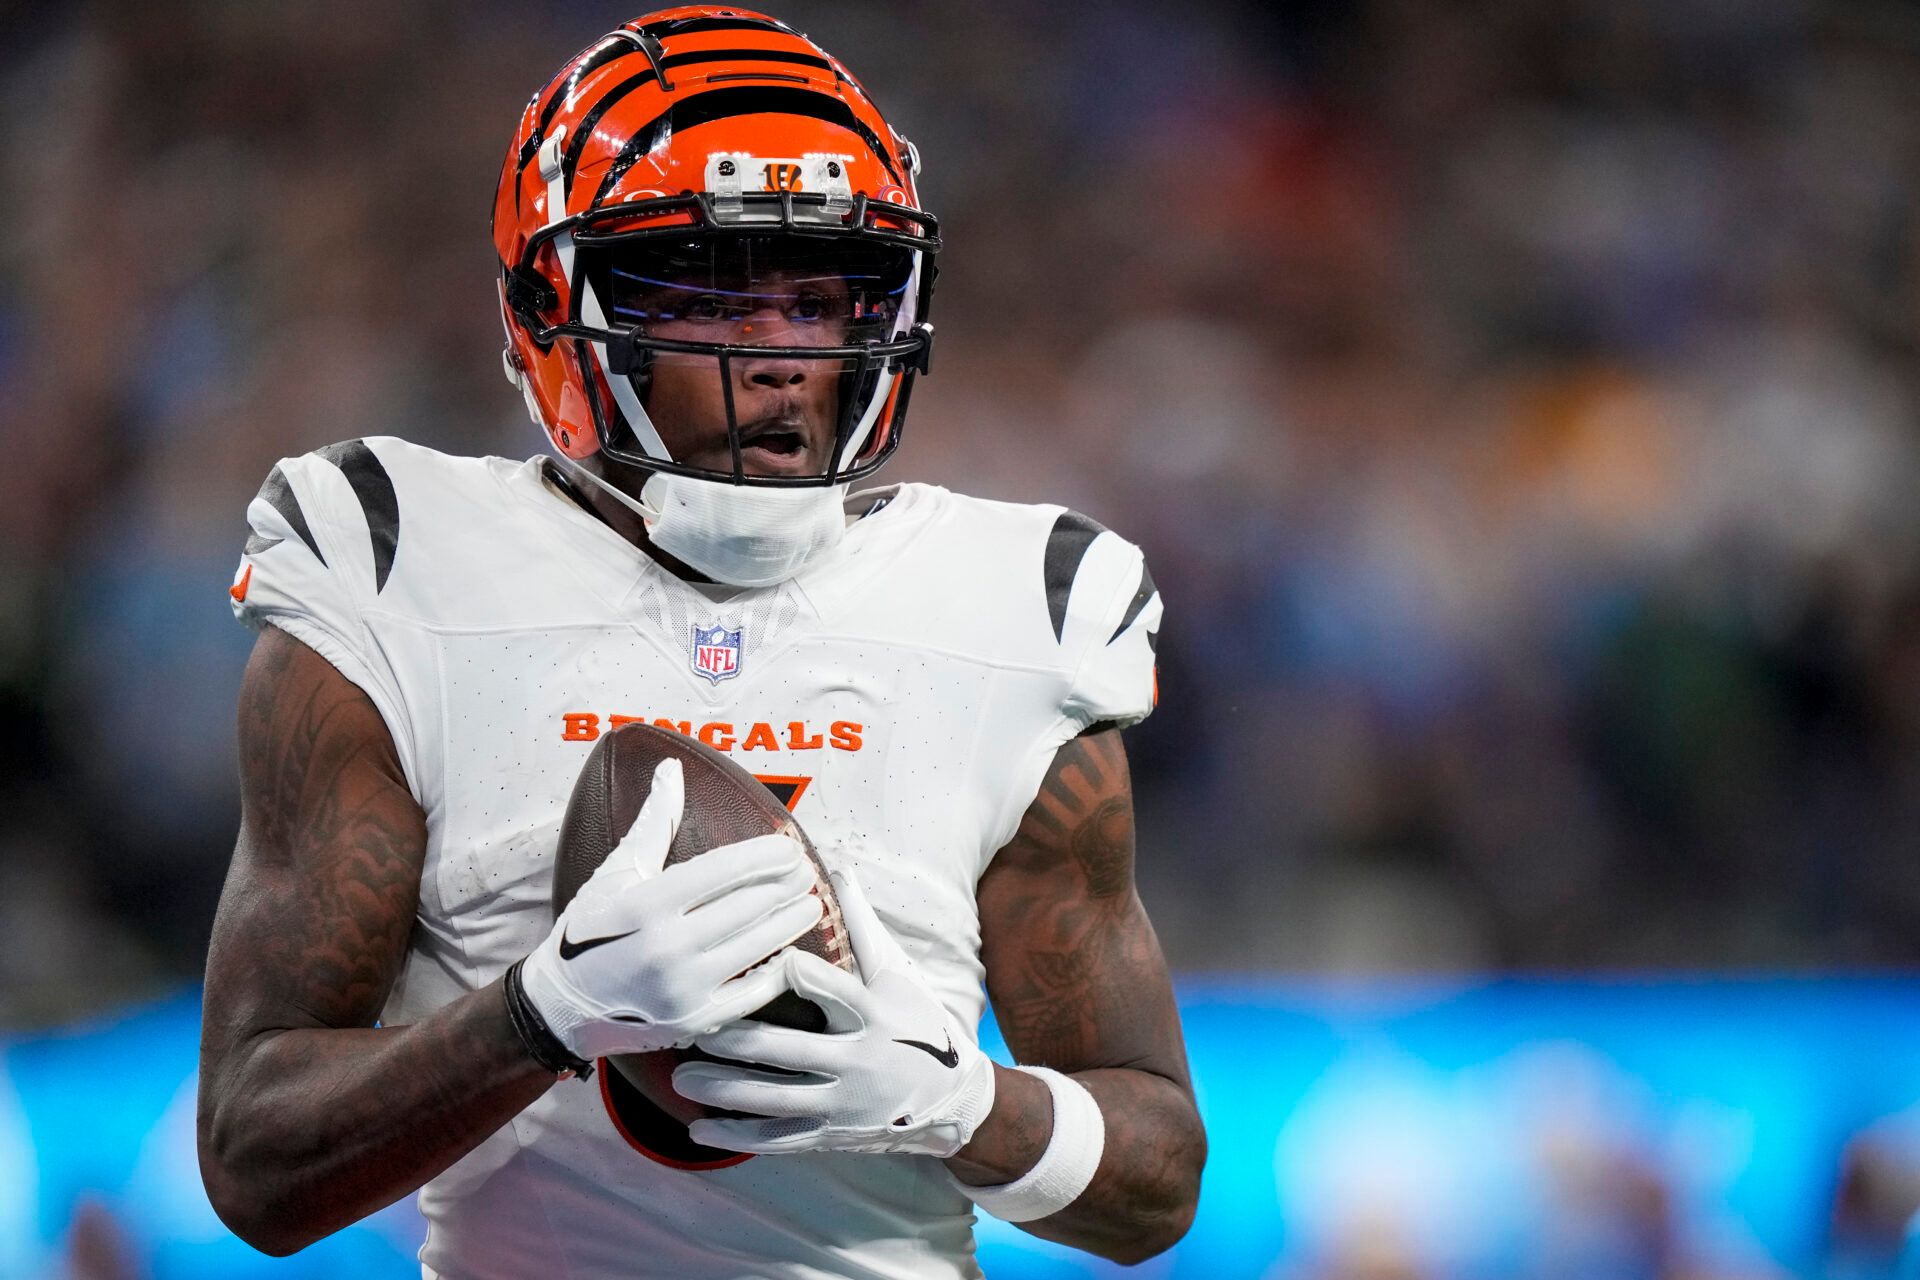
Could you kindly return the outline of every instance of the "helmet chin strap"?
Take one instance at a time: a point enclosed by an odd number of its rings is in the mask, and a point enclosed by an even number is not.
[[[815,557],[836,545],[845,532],[844,485],[792,488],[747,486],[658,472],[649,475],[638,500],[588,468],[564,457],[555,459],[640,516],[654,545],[716,582],[741,587],[764,587],[789,579]]]

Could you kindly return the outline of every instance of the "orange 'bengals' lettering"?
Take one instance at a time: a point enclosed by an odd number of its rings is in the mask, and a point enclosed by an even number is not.
[[[801,719],[787,722],[784,740],[772,722],[754,721],[742,733],[733,722],[696,722],[608,712],[604,717],[605,732],[630,724],[650,722],[655,727],[696,739],[720,751],[807,751],[831,748],[854,753],[863,749],[865,724],[857,721],[833,721],[825,735]],[[566,741],[590,742],[599,739],[603,730],[603,716],[592,712],[562,713],[562,738]]]

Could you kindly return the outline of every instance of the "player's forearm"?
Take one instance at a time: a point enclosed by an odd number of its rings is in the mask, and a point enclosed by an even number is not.
[[[1196,1209],[1207,1141],[1198,1115],[1187,1092],[1165,1077],[1142,1070],[1104,1069],[1072,1073],[1098,1102],[1104,1123],[1104,1147],[1096,1174],[1083,1193],[1063,1211],[1018,1226],[1032,1234],[1130,1264],[1162,1252],[1184,1236]],[[1025,1073],[997,1067],[995,1106],[967,1146],[946,1162],[957,1178],[972,1185],[996,1185],[1014,1181],[1034,1167],[1052,1136],[1052,1100],[1044,1083]]]
[[[455,1001],[413,1026],[375,1029],[290,1029],[263,1033],[233,1052],[232,1066],[202,1079],[199,1121],[200,1164],[212,1204],[236,1234],[267,1253],[288,1254],[406,1195],[459,1159],[543,1093],[556,1078],[531,1058],[509,1020],[499,982]]]

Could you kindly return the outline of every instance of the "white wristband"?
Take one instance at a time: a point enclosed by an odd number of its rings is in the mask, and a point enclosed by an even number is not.
[[[1046,1217],[1067,1207],[1083,1193],[1096,1172],[1104,1147],[1104,1120],[1096,1100],[1084,1086],[1067,1076],[1047,1068],[1021,1065],[1014,1069],[1036,1076],[1047,1085],[1053,1101],[1053,1122],[1050,1142],[1033,1168],[1014,1182],[991,1186],[971,1186],[953,1177],[953,1183],[981,1209],[1004,1222],[1021,1223]]]

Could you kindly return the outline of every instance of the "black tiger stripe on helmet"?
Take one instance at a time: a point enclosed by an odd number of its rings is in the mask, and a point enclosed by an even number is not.
[[[861,137],[875,152],[896,182],[900,174],[878,136],[843,102],[811,89],[764,86],[714,88],[675,101],[660,115],[634,132],[610,165],[587,208],[598,208],[637,160],[652,151],[662,136],[732,117],[760,113],[783,113],[804,115],[845,128]]]

